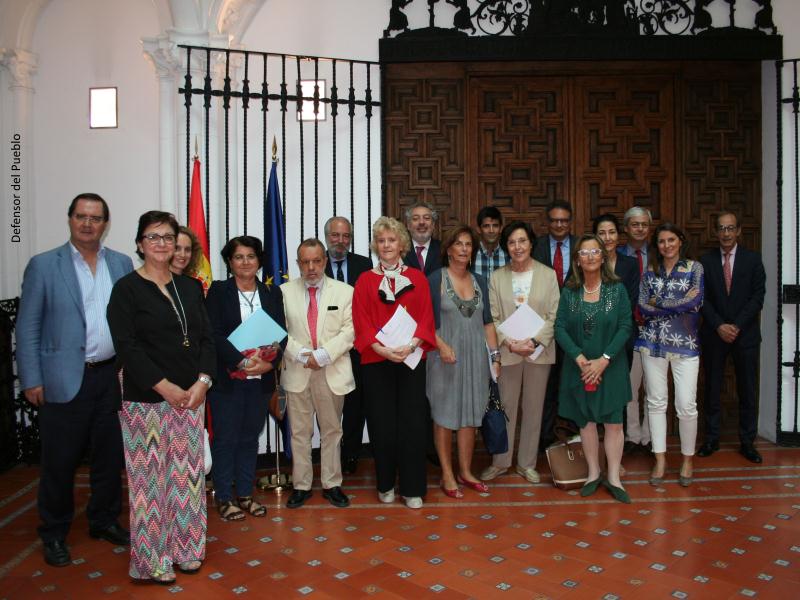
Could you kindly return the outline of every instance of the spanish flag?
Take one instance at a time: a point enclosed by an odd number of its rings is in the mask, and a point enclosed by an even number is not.
[[[190,274],[201,282],[206,294],[212,282],[212,274],[209,257],[210,257],[208,235],[205,219],[201,189],[200,162],[198,157],[194,155],[194,159],[189,210],[188,227],[193,230],[200,242],[202,249],[202,256],[195,273]]]

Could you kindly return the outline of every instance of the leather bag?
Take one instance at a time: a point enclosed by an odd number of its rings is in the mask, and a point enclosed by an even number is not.
[[[501,403],[498,385],[496,382],[490,379],[489,386],[489,400],[482,420],[481,433],[487,451],[491,454],[501,454],[508,451],[508,443],[507,426],[508,418]]]
[[[580,436],[563,427],[556,427],[555,431],[558,441],[546,449],[546,455],[551,472],[554,486],[566,490],[581,488],[588,480],[588,466]],[[606,462],[602,442],[599,440],[599,451],[600,469],[604,472]]]

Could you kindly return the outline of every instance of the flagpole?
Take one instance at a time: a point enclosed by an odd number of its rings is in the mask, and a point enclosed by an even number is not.
[[[280,462],[281,421],[274,419],[275,427],[274,433],[275,443],[274,447],[275,461],[275,473],[271,475],[266,475],[258,479],[257,486],[263,490],[273,490],[276,494],[280,494],[284,490],[292,489],[291,474],[281,473]],[[277,145],[276,136],[273,136],[272,149],[272,158],[273,166],[277,161]],[[280,378],[278,373],[276,373],[276,386],[278,386],[277,394],[285,399],[285,393],[280,387]],[[267,436],[269,439],[269,431],[270,417],[268,414],[266,423],[267,427]],[[287,411],[284,411],[283,419],[287,419]],[[280,277],[274,285],[280,285]],[[267,233],[265,230],[265,238]]]

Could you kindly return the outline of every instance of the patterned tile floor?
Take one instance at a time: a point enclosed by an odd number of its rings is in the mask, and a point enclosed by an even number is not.
[[[647,598],[796,598],[800,587],[800,448],[778,448],[767,442],[757,444],[765,463],[754,466],[740,457],[731,438],[713,458],[696,459],[695,484],[687,489],[677,486],[677,440],[670,439],[671,472],[663,486],[655,488],[646,483],[651,460],[641,454],[625,458],[626,485],[635,503],[627,506],[615,502],[603,489],[589,499],[553,488],[545,465],[542,484],[531,485],[516,475],[505,475],[494,482],[488,495],[466,490],[463,500],[450,500],[439,491],[437,471],[431,467],[426,507],[418,511],[407,510],[400,501],[390,506],[377,502],[370,462],[361,461],[358,473],[344,482],[353,505],[346,509],[332,508],[318,490],[304,508],[289,511],[283,506],[288,494],[258,493],[257,498],[270,506],[267,518],[224,524],[210,508],[207,561],[198,575],[181,575],[172,587],[132,583],[127,576],[127,550],[88,538],[86,518],[81,511],[69,539],[74,564],[57,570],[44,564],[36,534],[37,469],[20,467],[0,475],[0,598],[142,598],[171,597],[199,599],[232,597],[391,598]],[[84,509],[89,479],[84,469],[78,477],[77,505]],[[478,454],[475,471],[488,462],[487,455]]]

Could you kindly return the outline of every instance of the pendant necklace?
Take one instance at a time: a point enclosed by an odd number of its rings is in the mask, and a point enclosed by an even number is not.
[[[189,347],[190,345],[188,334],[188,323],[182,302],[173,277],[171,280],[180,311],[179,313],[175,303],[171,303],[177,317],[183,338],[183,347]],[[182,314],[183,319],[180,318]]]
[[[249,307],[251,315],[254,311],[254,297],[258,290],[254,290],[249,299],[244,292],[237,287],[237,290],[240,296],[242,297]]]

